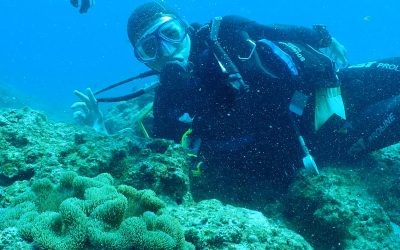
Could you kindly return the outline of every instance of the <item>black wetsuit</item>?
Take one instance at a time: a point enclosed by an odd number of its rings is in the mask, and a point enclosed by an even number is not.
[[[249,86],[249,92],[238,94],[229,83],[229,75],[221,69],[208,40],[209,28],[206,26],[191,34],[192,46],[190,61],[188,68],[183,69],[173,64],[163,71],[160,78],[161,85],[157,91],[154,106],[154,136],[173,139],[178,141],[188,127],[193,128],[195,137],[201,138],[202,142],[199,153],[211,164],[215,163],[223,168],[234,169],[231,173],[239,179],[246,178],[239,173],[245,173],[249,176],[270,176],[273,181],[286,180],[301,163],[303,153],[298,142],[289,110],[289,105],[294,92],[299,91],[312,98],[315,88],[336,87],[340,84],[330,59],[318,52],[319,48],[327,47],[332,40],[326,29],[312,29],[290,26],[265,26],[240,17],[224,17],[220,27],[219,38],[220,43],[239,70],[245,83]],[[317,158],[337,154],[333,149],[338,148],[343,156],[347,150],[342,146],[350,147],[352,142],[342,133],[339,141],[336,136],[345,123],[341,118],[337,121],[333,117],[320,132],[314,133],[312,118],[314,114],[312,100],[305,108],[303,116],[295,116],[295,121]],[[352,128],[347,130],[347,136],[355,138],[366,129],[366,125],[356,127],[354,122]],[[346,75],[351,79],[353,73],[356,78],[355,69],[340,70],[341,77],[347,85]],[[194,119],[190,125],[183,123],[177,119],[187,112]],[[358,117],[359,111],[347,110],[349,121],[356,121],[364,116]],[[350,83],[341,92],[355,93]],[[345,101],[345,106],[354,107],[351,103],[359,101],[355,98]],[[256,43],[256,54],[251,54],[254,47],[247,37]],[[368,105],[362,104],[358,108],[364,108]],[[285,55],[289,57],[290,61],[285,60]],[[296,70],[293,70],[291,63],[295,65]],[[348,94],[342,94],[346,99]]]
[[[400,82],[400,57],[393,57],[350,66],[339,71],[338,75],[342,83],[341,89],[346,109],[346,113],[347,117],[346,121],[334,122],[325,127],[323,131],[316,138],[314,148],[318,155],[325,158],[337,158],[338,154],[341,158],[356,158],[372,151],[391,145],[400,141],[400,90],[399,86]]]

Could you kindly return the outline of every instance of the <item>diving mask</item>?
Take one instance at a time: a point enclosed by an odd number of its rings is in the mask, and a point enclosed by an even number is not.
[[[135,50],[135,55],[140,61],[145,62],[151,62],[157,59],[161,56],[168,56],[172,55],[176,51],[187,36],[187,26],[180,20],[176,18],[169,16],[165,16],[160,18],[158,22],[151,28],[136,42],[134,50]]]

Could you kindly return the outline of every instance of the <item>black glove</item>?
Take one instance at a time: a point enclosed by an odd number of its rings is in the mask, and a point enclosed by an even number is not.
[[[249,92],[249,87],[244,81],[239,73],[233,73],[228,76],[228,81],[229,85],[233,91],[236,97],[236,98],[240,98],[243,94]]]
[[[327,47],[331,44],[332,40],[332,38],[328,30],[327,29],[326,25],[316,24],[317,25],[313,25],[313,29],[320,35],[320,45],[318,45],[322,48]]]

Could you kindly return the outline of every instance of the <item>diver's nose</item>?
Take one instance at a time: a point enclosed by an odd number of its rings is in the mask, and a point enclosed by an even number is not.
[[[185,61],[184,57],[180,55],[177,55],[173,57],[173,60],[181,62],[184,62]]]
[[[161,44],[161,48],[162,54],[164,57],[168,57],[172,55],[173,55],[177,48],[170,44],[163,42]]]

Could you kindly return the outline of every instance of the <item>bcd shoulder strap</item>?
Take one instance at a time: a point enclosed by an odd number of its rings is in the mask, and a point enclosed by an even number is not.
[[[210,39],[210,44],[209,44],[212,49],[214,55],[223,73],[228,74],[228,83],[231,88],[239,95],[249,91],[249,87],[244,81],[238,69],[221,45],[218,40],[218,35],[220,27],[222,21],[222,17],[214,17],[211,23],[209,41]]]

